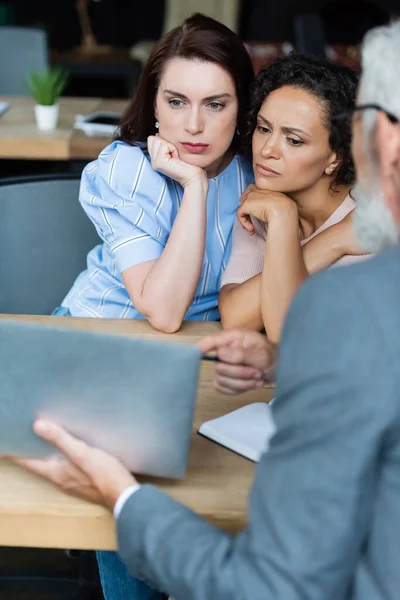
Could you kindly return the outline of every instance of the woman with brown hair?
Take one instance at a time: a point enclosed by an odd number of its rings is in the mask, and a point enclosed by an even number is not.
[[[80,200],[84,209],[93,222],[103,242],[89,253],[86,270],[81,274],[55,314],[107,318],[147,318],[155,328],[168,333],[179,329],[184,319],[219,320],[218,295],[221,274],[226,266],[231,248],[231,232],[240,195],[253,179],[251,167],[245,158],[239,154],[247,93],[253,74],[250,58],[240,39],[225,26],[198,13],[169,33],[156,45],[143,72],[137,92],[121,121],[119,137],[102,152],[97,160],[87,165],[82,176]]]
[[[254,75],[249,55],[240,39],[225,26],[210,18],[196,14],[165,35],[155,47],[143,71],[137,92],[122,119],[119,136],[83,171],[80,195],[82,206],[93,222],[103,242],[88,254],[86,271],[81,273],[56,314],[100,318],[146,318],[155,328],[168,333],[179,329],[184,319],[219,320],[218,295],[221,275],[227,264],[231,248],[231,232],[241,194],[253,180],[251,165],[240,153],[248,88]],[[130,575],[115,552],[98,552],[98,562],[105,599],[144,600],[159,598],[160,594]]]

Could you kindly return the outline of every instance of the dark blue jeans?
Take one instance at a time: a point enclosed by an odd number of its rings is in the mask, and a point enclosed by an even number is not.
[[[153,590],[144,583],[130,574],[116,552],[102,551],[98,551],[96,554],[103,593],[105,600],[161,600],[162,596],[160,593]],[[65,307],[61,306],[56,308],[52,314],[54,316],[71,316],[69,309]]]
[[[162,596],[159,592],[153,590],[144,583],[130,574],[116,552],[97,551],[96,554],[102,588],[105,600],[161,600]]]

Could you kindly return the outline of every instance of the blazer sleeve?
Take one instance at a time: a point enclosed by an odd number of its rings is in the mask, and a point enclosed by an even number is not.
[[[351,583],[361,546],[366,537],[373,504],[379,452],[387,424],[388,412],[382,387],[385,378],[384,352],[378,353],[376,348],[385,343],[367,306],[357,292],[341,284],[339,269],[312,278],[297,295],[285,325],[279,361],[277,395],[273,408],[277,429],[268,453],[264,454],[257,468],[254,485],[250,495],[247,529],[234,537],[208,524],[190,511],[153,487],[145,486],[127,502],[118,521],[118,551],[132,573],[179,599],[192,600],[277,600],[336,600],[344,597]],[[375,377],[369,378],[372,363]]]

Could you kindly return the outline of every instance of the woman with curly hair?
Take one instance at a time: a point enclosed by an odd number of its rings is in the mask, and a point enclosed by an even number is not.
[[[351,130],[349,120],[336,120],[334,116],[354,106],[358,76],[346,67],[299,55],[293,55],[278,60],[260,72],[252,87],[245,139],[248,153],[252,155],[255,184],[251,184],[243,194],[234,227],[231,256],[222,280],[219,305],[222,322],[225,328],[242,326],[259,330],[265,329],[270,341],[278,341],[286,312],[295,292],[309,276],[320,269],[364,259],[361,249],[357,247],[351,228],[351,213],[355,205],[349,193],[356,177],[351,154]]]

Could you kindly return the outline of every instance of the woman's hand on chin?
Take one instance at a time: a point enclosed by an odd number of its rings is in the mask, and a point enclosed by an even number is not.
[[[267,223],[274,219],[282,216],[293,215],[293,218],[298,219],[297,205],[286,195],[279,192],[263,190],[258,189],[254,184],[250,184],[242,195],[240,200],[241,204],[237,212],[237,216],[243,228],[247,231],[249,235],[253,235],[255,231],[251,218],[252,217]]]
[[[153,169],[175,180],[184,187],[194,182],[199,181],[203,183],[207,183],[207,176],[204,169],[189,164],[179,159],[179,155],[175,146],[157,135],[148,137],[148,149]]]

